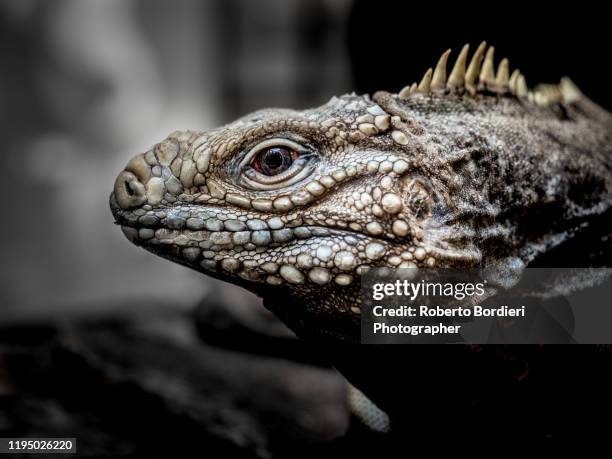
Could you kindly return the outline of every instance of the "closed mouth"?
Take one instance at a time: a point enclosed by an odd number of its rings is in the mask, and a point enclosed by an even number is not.
[[[177,238],[199,241],[210,241],[215,245],[226,247],[244,245],[250,243],[255,247],[262,247],[282,245],[292,241],[308,239],[312,237],[340,236],[356,243],[360,240],[376,241],[386,243],[395,242],[382,236],[377,237],[347,228],[332,228],[320,225],[306,225],[300,219],[282,224],[278,218],[265,221],[260,219],[228,218],[231,214],[222,213],[219,208],[198,206],[190,212],[171,207],[137,211],[125,211],[118,206],[111,195],[111,207],[116,223],[133,236],[129,238],[145,242],[154,239],[158,243],[169,244],[176,243]]]

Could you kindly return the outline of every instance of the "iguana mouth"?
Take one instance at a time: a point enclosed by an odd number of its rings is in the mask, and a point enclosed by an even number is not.
[[[423,263],[428,267],[434,267],[433,257],[439,259],[435,266],[446,263],[455,264],[458,260],[472,265],[480,260],[479,254],[471,249],[450,247],[447,240],[441,247],[433,241],[406,249],[404,245],[408,239],[393,239],[384,234],[377,236],[346,228],[333,228],[322,225],[310,225],[298,220],[282,224],[279,219],[270,218],[266,220],[255,218],[246,219],[226,218],[230,214],[214,206],[184,205],[177,207],[170,206],[147,210],[139,209],[135,211],[121,209],[111,194],[110,203],[116,222],[130,241],[150,251],[183,264],[205,269],[208,273],[217,269],[219,264],[227,271],[234,272],[238,270],[237,266],[258,269],[263,265],[294,265],[306,270],[315,266],[339,271],[345,277],[344,271],[353,270],[356,275],[367,267],[390,265],[402,268],[411,268]],[[247,262],[236,262],[236,257],[249,258]]]
[[[171,207],[162,208],[139,212],[125,211],[118,206],[113,195],[111,195],[110,204],[117,225],[144,233],[138,239],[145,241],[157,235],[158,240],[162,235],[168,242],[182,234],[198,237],[201,241],[204,235],[219,239],[218,245],[232,244],[241,245],[251,242],[258,247],[263,247],[271,245],[281,245],[294,240],[303,240],[312,237],[340,236],[365,239],[382,243],[391,244],[397,241],[382,235],[376,236],[353,230],[349,228],[333,228],[322,225],[308,225],[299,221],[283,224],[273,219],[264,220],[255,218],[248,220],[227,218],[214,207],[191,206],[193,211],[187,215],[185,210],[177,210]],[[251,240],[254,235],[256,240]]]
[[[148,228],[141,228],[117,223],[132,242],[140,242],[142,246],[151,240],[155,244],[201,247],[199,248],[216,250],[240,248],[247,250],[263,251],[264,248],[288,247],[293,242],[305,241],[314,238],[339,237],[344,239],[348,245],[355,245],[359,242],[377,240],[381,242],[388,242],[383,240],[374,238],[350,231],[331,229],[323,227],[300,226],[293,231],[289,229],[272,231],[263,230],[259,231],[246,230],[241,232],[219,231],[174,230],[161,227],[156,230]]]
[[[272,285],[281,285],[281,277],[290,283],[304,283],[305,277],[300,271],[305,269],[314,285],[328,284],[334,278],[337,284],[348,285],[367,267],[375,264],[375,260],[353,254],[369,254],[371,258],[379,259],[389,250],[384,241],[378,242],[367,236],[355,232],[318,227],[301,226],[292,229],[272,230],[250,230],[234,232],[160,228],[155,229],[121,225],[122,231],[131,242],[164,257],[220,277],[235,274],[244,280],[266,282]]]
[[[240,278],[244,281],[264,282],[272,285],[281,285],[282,280],[295,284],[307,282],[313,286],[326,284],[333,281],[337,284],[348,285],[358,278],[364,269],[384,263],[383,259],[393,254],[398,241],[345,228],[332,228],[321,225],[309,225],[298,219],[283,224],[280,219],[269,218],[265,221],[257,218],[242,219],[216,217],[232,215],[211,206],[186,206],[151,209],[124,210],[119,207],[112,194],[109,202],[117,223],[130,241],[158,255],[205,272],[220,278],[230,275]],[[400,267],[416,267],[415,263],[426,258],[426,252],[423,248],[411,251],[398,252],[396,256]]]

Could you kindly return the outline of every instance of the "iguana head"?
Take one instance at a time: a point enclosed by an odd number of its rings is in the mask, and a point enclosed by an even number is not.
[[[129,240],[152,252],[205,273],[244,286],[269,298],[293,298],[299,305],[285,304],[286,309],[301,307],[319,316],[327,314],[354,323],[359,318],[359,276],[372,265],[408,268],[475,265],[481,261],[484,246],[476,246],[477,239],[504,237],[488,224],[489,235],[477,234],[477,226],[495,218],[500,209],[489,204],[491,196],[481,194],[487,178],[478,167],[479,156],[504,151],[506,138],[523,133],[519,122],[506,137],[496,134],[491,117],[524,118],[527,99],[539,102],[572,96],[573,87],[550,89],[543,95],[528,92],[524,79],[517,71],[510,76],[506,59],[494,73],[492,47],[485,58],[483,43],[467,65],[467,46],[463,49],[448,79],[446,73],[447,51],[432,72],[430,68],[420,83],[411,85],[398,94],[378,93],[372,97],[353,95],[334,97],[321,107],[300,111],[269,109],[259,111],[210,132],[177,131],[147,151],[134,157],[116,179],[111,201],[112,212]],[[487,170],[484,174],[501,174],[500,170]],[[527,110],[538,110],[537,103]]]
[[[428,143],[414,134],[415,127],[383,108],[366,96],[347,95],[334,98],[321,107],[303,111],[261,110],[211,132],[175,132],[146,152],[135,156],[117,178],[111,200],[114,215],[131,241],[153,252],[203,272],[241,283],[275,286],[292,285],[315,292],[329,283],[343,288],[357,281],[363,269],[373,265],[409,267],[432,266],[444,261],[427,242],[427,222],[444,202],[449,179],[435,170],[440,166],[427,159]]]

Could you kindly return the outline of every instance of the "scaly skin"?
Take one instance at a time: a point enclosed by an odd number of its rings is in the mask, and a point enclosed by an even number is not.
[[[128,238],[149,251],[212,276],[242,286],[262,296],[266,305],[301,336],[356,343],[359,339],[360,274],[370,266],[411,267],[451,267],[494,266],[503,280],[517,276],[531,261],[579,235],[612,208],[612,116],[581,94],[569,81],[528,93],[521,76],[509,80],[507,64],[492,76],[492,51],[483,62],[481,49],[472,70],[459,59],[448,81],[440,62],[433,76],[427,73],[420,85],[397,95],[383,92],[370,96],[345,95],[333,98],[322,107],[301,111],[269,109],[259,111],[210,132],[177,131],[148,151],[133,158],[119,175],[111,199],[112,212]],[[278,175],[257,175],[253,161],[259,149],[291,144],[295,154],[288,172]],[[566,267],[578,260],[566,259]]]

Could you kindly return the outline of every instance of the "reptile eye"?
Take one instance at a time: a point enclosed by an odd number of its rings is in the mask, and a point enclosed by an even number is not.
[[[267,176],[275,176],[289,169],[293,162],[298,159],[299,155],[297,151],[284,146],[273,146],[260,151],[251,162],[251,166],[257,171]]]
[[[292,140],[284,138],[273,138],[264,140],[249,150],[239,164],[239,171],[240,175],[238,179],[241,185],[249,189],[262,191],[275,190],[295,184],[309,175],[313,171],[317,155],[310,149]]]

